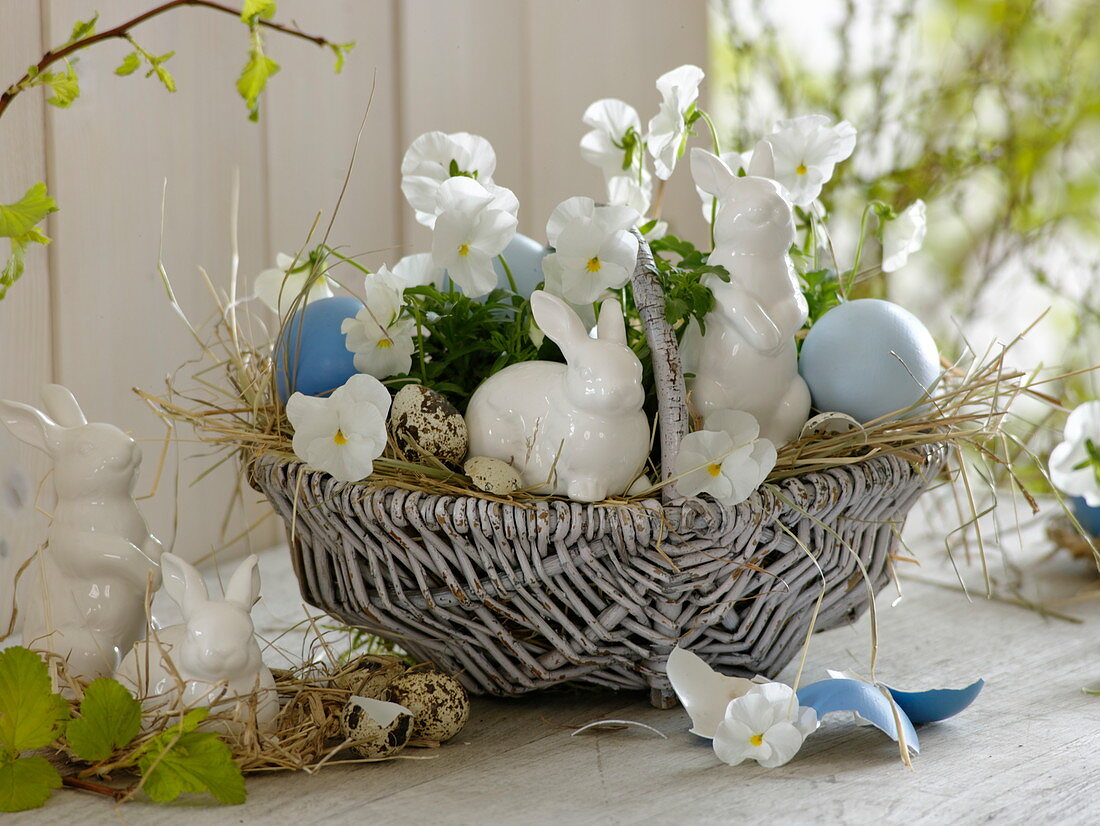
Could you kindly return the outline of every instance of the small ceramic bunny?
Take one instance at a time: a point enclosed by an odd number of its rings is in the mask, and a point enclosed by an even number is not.
[[[122,655],[145,633],[145,592],[159,587],[161,544],[151,533],[133,498],[142,456],[133,439],[111,424],[88,422],[71,392],[59,385],[46,385],[41,393],[48,414],[16,402],[0,401],[0,418],[15,437],[44,451],[54,460],[53,480],[58,499],[47,534],[47,543],[20,583],[17,602],[25,644],[35,649],[49,651],[67,660],[66,669],[71,676],[87,681],[113,673]]]
[[[520,363],[508,367],[483,382],[471,397],[466,414],[471,456],[486,456],[509,462],[521,473],[525,485],[542,493],[567,496],[578,501],[593,502],[624,493],[642,472],[649,448],[650,430],[643,408],[642,365],[627,345],[623,313],[617,301],[609,299],[603,303],[597,327],[598,338],[592,339],[576,312],[562,300],[541,290],[532,293],[531,307],[538,326],[560,347],[568,364],[540,361]]]
[[[213,721],[205,727],[238,732],[255,704],[256,723],[260,730],[270,730],[280,709],[271,672],[263,663],[250,612],[259,595],[260,579],[255,554],[244,560],[230,578],[222,601],[210,600],[202,576],[194,567],[172,553],[165,553],[161,558],[165,590],[182,612],[184,622],[149,634],[126,655],[115,677],[150,709],[169,714],[200,706],[210,706],[213,713],[231,712],[233,719]]]
[[[697,325],[690,325],[683,342],[685,370],[695,375],[688,385],[693,406],[702,417],[723,408],[750,412],[760,424],[760,435],[778,446],[797,438],[810,410],[810,393],[799,373],[794,335],[806,323],[807,307],[788,254],[795,235],[791,208],[773,179],[774,165],[770,144],[763,140],[757,145],[746,177],[738,177],[716,156],[697,147],[691,153],[691,167],[697,186],[718,199],[714,248],[708,263],[724,266],[730,273],[729,284],[710,274],[704,282],[713,292],[717,304],[706,318],[706,335],[701,335]]]

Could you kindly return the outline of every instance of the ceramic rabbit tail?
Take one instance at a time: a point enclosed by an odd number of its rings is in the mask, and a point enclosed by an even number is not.
[[[0,418],[15,437],[45,452],[54,462],[52,477],[58,500],[47,533],[47,542],[20,583],[17,601],[25,645],[64,658],[69,676],[88,681],[114,673],[120,659],[145,632],[145,595],[160,586],[161,543],[151,534],[133,498],[142,455],[133,439],[111,424],[88,423],[72,393],[59,385],[47,385],[41,393],[47,413],[17,402],[0,401]]]
[[[805,323],[808,309],[787,251],[795,238],[792,210],[775,181],[770,145],[764,140],[755,149],[748,176],[739,178],[716,156],[697,147],[691,151],[692,173],[699,188],[715,197],[718,205],[714,229],[715,248],[707,260],[728,270],[729,282],[712,275],[705,279],[717,302],[706,318],[706,335],[701,334],[697,325],[691,325],[683,338],[685,369],[695,376],[689,382],[692,405],[703,418],[723,409],[751,412],[760,425],[760,435],[779,446],[798,437],[810,411],[810,393],[799,373],[795,335]]]
[[[561,348],[567,364],[535,360],[509,366],[483,382],[471,398],[465,415],[470,437],[470,455],[496,458],[512,464],[522,475],[525,486],[541,493],[566,496],[577,501],[593,502],[624,493],[641,476],[649,450],[650,427],[643,409],[642,364],[626,344],[625,324],[620,304],[610,299],[603,303],[594,340],[575,311],[563,300],[543,291],[534,291],[530,302],[539,327]]]

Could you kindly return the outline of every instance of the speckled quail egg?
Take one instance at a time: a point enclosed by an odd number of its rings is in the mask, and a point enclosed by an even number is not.
[[[345,736],[352,741],[351,748],[362,757],[373,759],[388,757],[400,751],[408,742],[412,733],[414,721],[413,712],[399,704],[366,697],[352,696],[345,707],[342,716],[342,726]]]
[[[412,384],[402,387],[394,397],[390,415],[390,429],[406,457],[411,461],[419,461],[430,456],[455,464],[460,463],[468,450],[468,432],[464,418],[453,405],[437,392],[422,385]]]
[[[403,705],[412,711],[414,718],[411,740],[423,739],[444,742],[458,734],[469,720],[470,706],[468,695],[460,683],[452,677],[433,670],[407,672],[390,683],[384,695],[390,701]]]
[[[464,466],[464,472],[471,480],[475,487],[485,492],[500,495],[509,495],[522,486],[522,478],[516,469],[506,462],[497,458],[478,456],[467,460]]]
[[[380,654],[364,654],[355,659],[334,676],[333,685],[337,688],[349,691],[351,694],[380,700],[387,685],[406,670],[406,666],[399,657]]]

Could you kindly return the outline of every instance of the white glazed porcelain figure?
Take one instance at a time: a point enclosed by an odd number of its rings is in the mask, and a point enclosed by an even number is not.
[[[497,458],[512,464],[522,475],[525,487],[590,503],[624,493],[641,474],[649,450],[650,428],[643,407],[642,365],[627,344],[622,309],[614,299],[604,300],[597,327],[597,338],[593,339],[575,311],[562,300],[541,290],[531,294],[532,312],[541,330],[561,348],[567,363],[535,361],[511,365],[483,382],[472,396],[465,414],[470,438],[470,455]]]
[[[20,582],[17,599],[24,644],[34,649],[51,652],[65,659],[68,674],[86,681],[112,674],[124,653],[144,634],[146,588],[159,588],[161,545],[151,533],[133,498],[142,456],[134,440],[116,427],[105,423],[88,423],[72,393],[60,385],[46,385],[42,392],[47,414],[21,403],[0,400],[0,418],[15,437],[47,453],[54,462],[52,477],[58,499],[47,534],[47,544]]]
[[[205,728],[236,732],[254,711],[259,730],[270,730],[279,710],[272,672],[263,664],[250,613],[259,595],[260,583],[257,558],[253,554],[243,561],[230,578],[222,601],[210,600],[202,576],[195,568],[174,554],[165,553],[161,559],[165,590],[181,610],[185,622],[154,632],[134,646],[120,665],[116,678],[142,701],[146,709],[168,713],[208,705],[213,713],[229,713],[233,717],[204,724]]]
[[[695,375],[688,386],[694,410],[704,417],[717,410],[731,409],[749,412],[759,421],[761,435],[779,446],[797,437],[808,416],[811,400],[807,385],[800,376],[794,336],[806,321],[808,309],[788,254],[795,235],[792,210],[774,180],[774,163],[768,142],[758,143],[746,177],[739,177],[717,157],[699,148],[692,149],[691,166],[696,185],[716,198],[715,248],[708,262],[724,266],[730,273],[729,284],[710,274],[704,281],[714,294],[717,306],[707,315],[705,336],[693,324],[684,336],[685,369]]]

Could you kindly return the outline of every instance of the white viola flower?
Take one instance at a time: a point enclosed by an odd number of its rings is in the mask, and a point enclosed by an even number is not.
[[[854,150],[857,131],[847,120],[833,126],[831,119],[825,115],[815,114],[779,121],[765,139],[770,145],[774,156],[775,178],[785,189],[792,203],[799,206],[807,206],[819,196],[823,186],[833,175],[835,164],[848,158]]]
[[[311,264],[308,258],[296,260],[294,256],[278,253],[276,257],[276,267],[265,270],[256,277],[253,295],[281,318],[285,317],[298,295],[302,292],[311,273]],[[327,277],[322,275],[314,281],[304,299],[305,304],[324,298],[332,297],[331,281]]]
[[[687,434],[682,440],[675,464],[676,488],[684,496],[697,496],[706,492],[723,504],[729,506],[742,502],[761,485],[776,463],[776,449],[771,441],[759,437],[758,423],[752,415],[743,411],[719,410],[707,417],[704,423],[704,429]]]
[[[779,767],[790,761],[800,749],[806,737],[817,729],[819,724],[817,714],[813,708],[799,706],[796,693],[791,687],[781,683],[770,682],[754,685],[743,695],[730,701],[714,736],[713,747],[717,758],[730,765],[737,765],[747,759],[755,760],[765,768]]]
[[[515,235],[517,226],[516,215],[507,210],[507,200],[487,190],[478,182],[470,178],[456,177],[446,181],[438,188],[437,203],[438,215],[433,232],[432,259],[435,266],[444,269],[468,297],[477,298],[490,292],[499,283],[492,259],[501,254]]]
[[[635,210],[639,216],[637,223],[638,227],[644,226],[647,222],[644,216],[648,213],[651,202],[651,198],[649,185],[650,177],[649,173],[645,172],[641,184],[635,176],[620,175],[607,179],[608,204],[627,206]],[[668,225],[667,221],[657,221],[643,236],[648,240],[662,237],[667,233]]]
[[[413,141],[406,152],[401,164],[402,192],[415,211],[417,222],[432,228],[436,220],[437,192],[443,182],[455,176],[467,176],[475,179],[490,192],[495,188],[492,179],[496,164],[496,156],[491,144],[483,137],[463,132],[449,134],[436,131],[423,134]]]
[[[654,160],[655,175],[662,180],[667,180],[671,175],[678,160],[683,154],[688,134],[686,117],[698,98],[700,84],[704,76],[703,70],[696,66],[688,64],[669,71],[657,79],[656,86],[662,97],[658,112],[649,122],[647,141],[648,149]]]
[[[435,265],[430,252],[409,255],[404,257],[392,268],[392,272],[403,282],[405,287],[426,286],[430,285],[440,289],[444,282],[445,270]]]
[[[348,482],[360,481],[373,473],[373,461],[381,456],[387,444],[386,423],[391,402],[390,394],[377,378],[363,374],[356,374],[328,397],[315,397],[295,392],[286,403],[287,416],[294,428],[293,449],[300,460],[312,467],[326,472],[338,480]]]
[[[580,147],[583,159],[601,169],[607,179],[633,173],[635,177],[642,162],[641,125],[637,110],[619,99],[602,99],[591,104],[584,113],[583,122],[593,128],[581,138]],[[632,141],[629,160],[626,154],[628,141]]]
[[[730,170],[733,175],[737,175],[742,170],[747,170],[752,156],[752,150],[743,153],[732,151],[721,153],[718,157]],[[701,200],[703,217],[708,223],[713,219],[712,208],[715,198],[696,184],[696,191]]]
[[[556,251],[544,257],[542,262],[547,290],[574,304],[583,305],[593,303],[606,289],[616,289],[625,285],[633,273],[638,254],[638,240],[629,230],[637,224],[640,216],[632,207],[620,205],[597,206],[591,198],[579,196],[565,200],[554,209],[547,222],[547,238]]]
[[[755,684],[748,679],[723,675],[712,668],[696,654],[677,646],[670,653],[666,666],[666,673],[678,698],[691,718],[692,724],[691,733],[707,739],[713,739],[730,701],[744,695]]]
[[[920,250],[926,234],[926,204],[919,198],[894,219],[886,222],[883,232],[881,269],[887,273],[894,272],[906,264],[910,255]]]
[[[1078,406],[1069,416],[1064,431],[1064,440],[1054,448],[1048,461],[1051,480],[1055,487],[1069,496],[1082,497],[1089,507],[1100,507],[1100,401],[1091,401]]]
[[[345,347],[354,354],[354,364],[358,371],[380,379],[409,372],[415,345],[415,321],[402,314],[404,282],[384,266],[375,273],[365,276],[364,283],[366,302],[355,318],[347,318],[342,322],[341,330],[345,335]]]

